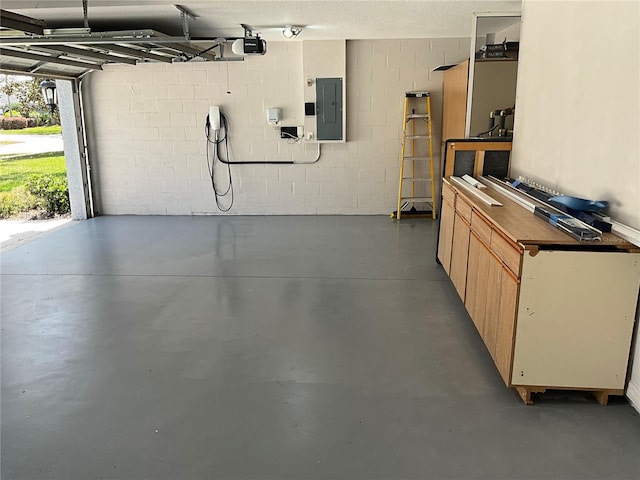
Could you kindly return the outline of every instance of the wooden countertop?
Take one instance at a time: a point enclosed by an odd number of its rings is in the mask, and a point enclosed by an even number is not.
[[[551,225],[545,220],[529,211],[501,193],[496,189],[489,186],[481,191],[503,204],[502,206],[490,206],[483,202],[445,178],[444,181],[477,210],[483,214],[496,228],[513,241],[525,245],[553,245],[573,247],[580,249],[591,250],[614,249],[638,252],[640,248],[621,238],[611,233],[604,233],[601,241],[591,242],[581,242]]]

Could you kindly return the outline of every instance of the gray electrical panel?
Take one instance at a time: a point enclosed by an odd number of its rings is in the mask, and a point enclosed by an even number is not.
[[[316,78],[316,103],[317,137],[318,140],[343,140],[343,117],[342,78]]]

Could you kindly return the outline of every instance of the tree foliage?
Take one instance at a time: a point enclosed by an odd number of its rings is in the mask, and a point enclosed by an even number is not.
[[[0,89],[4,93],[9,97],[9,102],[14,98],[18,106],[17,110],[23,117],[38,117],[44,115],[48,118],[49,110],[48,106],[44,102],[40,88],[41,79],[33,78],[29,79],[19,78],[10,75],[6,75],[4,84]]]
[[[37,78],[30,81],[21,82],[16,92],[16,97],[23,110],[23,114],[26,116],[30,116],[31,112],[42,112],[49,108],[45,105],[40,88],[40,82]]]

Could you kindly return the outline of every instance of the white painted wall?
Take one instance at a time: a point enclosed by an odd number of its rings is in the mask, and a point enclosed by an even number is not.
[[[516,42],[520,40],[520,22],[518,22],[511,26],[504,29],[500,30],[495,33],[495,39],[496,43],[500,43],[504,41],[511,42]]]
[[[210,104],[219,105],[231,122],[235,160],[292,159],[311,162],[316,156],[316,144],[291,144],[279,139],[278,132],[266,125],[266,107],[280,107],[283,111],[283,125],[304,125],[304,78],[302,42],[288,42],[269,42],[267,56],[249,58],[244,62],[198,62],[105,67],[105,71],[91,74],[83,86],[89,120],[91,153],[99,214],[218,214],[207,173],[205,157],[204,122]],[[313,165],[273,166],[233,166],[232,171],[236,197],[230,214],[388,214],[396,207],[404,91],[422,89],[433,92],[435,160],[439,164],[442,94],[442,73],[429,71],[442,63],[456,63],[468,57],[469,39],[347,41],[347,143],[323,145],[321,161]],[[227,94],[227,65],[231,95]]]
[[[512,172],[534,178],[565,193],[592,199],[610,200],[612,217],[635,228],[640,228],[640,66],[639,45],[640,4],[636,1],[616,2],[552,2],[523,0],[522,25],[518,76]],[[631,380],[626,394],[640,411],[640,341],[635,345]],[[593,281],[608,281],[604,278]]]
[[[337,141],[331,141],[331,143],[343,143],[347,137],[344,133],[346,129],[347,105],[345,101],[346,97],[346,40],[331,40],[327,41],[303,41],[303,58],[304,102],[316,102],[316,78],[342,78],[343,92],[343,108],[342,113],[343,121],[343,140]],[[314,139],[317,139],[317,115],[313,116],[305,116],[304,126],[306,132],[311,132]]]

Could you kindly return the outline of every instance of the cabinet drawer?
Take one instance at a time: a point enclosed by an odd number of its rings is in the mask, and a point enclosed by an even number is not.
[[[481,216],[474,210],[471,215],[471,228],[486,245],[490,245],[491,237],[491,225]]]
[[[521,258],[522,254],[520,248],[516,245],[502,236],[501,234],[494,230],[491,236],[491,242],[490,246],[493,251],[516,276],[520,277],[521,267]]]
[[[462,197],[458,197],[457,201],[455,206],[456,210],[460,215],[463,218],[469,223],[471,222],[472,213],[472,209],[471,205],[466,202]]]
[[[456,205],[455,204],[455,195],[456,195],[454,190],[451,186],[446,183],[443,183],[442,196],[444,201],[449,203],[452,206]]]

